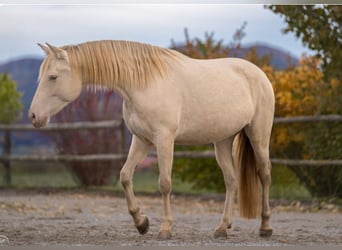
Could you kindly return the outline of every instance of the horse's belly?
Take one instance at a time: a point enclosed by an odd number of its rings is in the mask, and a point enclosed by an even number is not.
[[[245,116],[235,117],[235,120],[230,118],[229,116],[218,116],[217,119],[205,119],[206,117],[202,117],[203,119],[194,119],[186,124],[181,125],[179,129],[176,134],[175,141],[176,144],[189,145],[195,145],[206,144],[220,141],[230,137],[236,134],[248,124],[249,119]]]

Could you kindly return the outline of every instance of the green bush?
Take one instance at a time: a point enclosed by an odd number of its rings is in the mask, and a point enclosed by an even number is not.
[[[23,106],[21,100],[21,98],[22,94],[17,91],[17,86],[16,82],[11,79],[7,73],[3,74],[0,74],[0,123],[9,124],[15,121],[15,119],[19,117],[21,110],[22,112]]]
[[[222,172],[214,158],[200,159],[176,158],[175,157],[173,169],[173,173],[183,181],[192,183],[194,189],[204,189],[213,190],[219,192],[225,192],[225,187]],[[209,145],[210,146],[194,146],[188,147],[180,146],[176,146],[175,150],[177,151],[186,150],[199,151],[211,149],[213,150],[213,146]]]

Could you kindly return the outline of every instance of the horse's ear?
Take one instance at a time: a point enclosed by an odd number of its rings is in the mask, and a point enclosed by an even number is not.
[[[54,46],[48,43],[45,44],[48,46],[48,47],[53,53],[56,57],[58,59],[66,59],[66,51],[60,48]]]
[[[49,47],[46,46],[39,43],[36,44],[46,53],[44,54],[48,55],[50,52],[50,51]]]

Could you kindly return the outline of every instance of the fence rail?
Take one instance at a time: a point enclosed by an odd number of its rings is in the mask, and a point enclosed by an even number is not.
[[[106,120],[108,121],[85,122],[61,123],[51,123],[47,126],[38,129],[33,127],[31,124],[0,124],[0,131],[17,131],[15,132],[22,131],[52,131],[67,130],[90,129],[114,128],[118,128],[123,124],[123,120]],[[318,116],[306,116],[284,117],[274,117],[274,124],[284,123],[303,122],[324,122],[328,121],[333,122],[342,122],[342,115],[322,115]]]
[[[126,159],[127,155],[125,154],[89,154],[87,155],[41,155],[43,156],[35,155],[6,155],[0,156],[0,161],[23,161],[27,162],[32,161],[49,161],[53,162],[57,161],[61,162],[82,161],[101,161],[118,160],[122,160]],[[342,160],[311,160],[289,159],[281,159],[273,158],[269,160],[271,160],[272,164],[292,166],[323,166],[342,165]],[[174,158],[202,159],[214,158],[216,153],[212,150],[207,150],[205,151],[174,151]],[[148,155],[155,157],[157,153],[152,153]]]
[[[320,116],[304,116],[286,117],[275,117],[274,120],[274,124],[283,123],[303,122],[328,122],[326,121],[335,122],[342,122],[342,115],[322,115]]]
[[[44,131],[53,131],[68,130],[89,129],[94,129],[113,128],[117,128],[121,126],[123,122],[120,120],[106,120],[108,121],[86,122],[62,123],[52,123],[47,126],[48,127],[43,127],[38,129],[33,127],[32,124],[9,124],[11,125],[0,124],[0,131],[17,131],[15,132],[22,131],[33,131],[37,132]]]
[[[0,124],[0,131],[5,131],[5,145],[7,143],[9,148],[4,147],[4,153],[0,157],[0,162],[4,163],[6,171],[5,172],[5,179],[10,183],[10,161],[59,161],[63,162],[78,161],[88,161],[111,160],[123,160],[128,156],[122,153],[118,154],[101,154],[79,155],[19,155],[11,154],[10,147],[11,147],[10,136],[10,132],[45,131],[76,130],[81,129],[123,128],[124,124],[122,120],[107,120],[109,121],[87,122],[81,122],[57,124],[50,124],[46,127],[38,129],[34,128],[31,124],[14,124],[8,125]],[[320,116],[308,116],[286,117],[274,117],[274,124],[284,123],[305,122],[342,122],[342,115],[324,115]],[[342,165],[342,160],[339,159],[335,160],[312,160],[290,159],[271,159],[272,164],[289,165],[321,166],[338,165]],[[215,152],[211,150],[207,150],[205,151],[178,151],[174,152],[174,157],[179,158],[201,159],[202,158],[211,158],[215,157]],[[156,156],[156,153],[151,153],[150,156]]]

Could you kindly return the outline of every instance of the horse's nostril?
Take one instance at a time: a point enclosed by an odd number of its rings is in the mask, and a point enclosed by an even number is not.
[[[31,118],[30,116],[31,120],[32,120],[36,118],[35,114],[33,113],[31,113]]]

